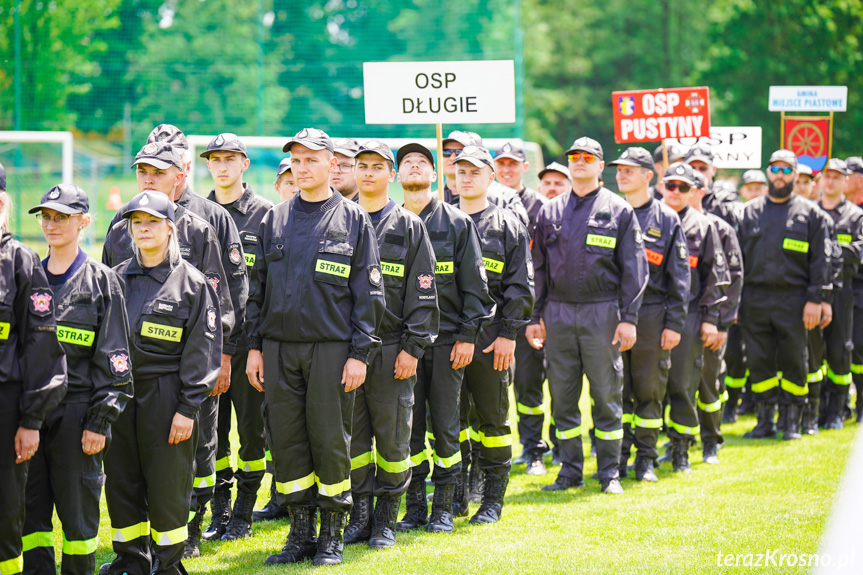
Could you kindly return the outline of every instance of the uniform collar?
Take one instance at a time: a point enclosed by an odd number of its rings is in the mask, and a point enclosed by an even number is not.
[[[432,196],[431,201],[420,211],[419,217],[424,220],[436,209],[440,201],[436,196]]]
[[[174,202],[176,205],[187,206],[191,200],[191,194],[195,194],[191,189],[191,185],[187,184],[181,196]]]
[[[583,203],[589,200],[595,199],[599,191],[603,186],[601,185],[581,198],[573,191],[570,192],[570,201],[568,202],[572,207],[574,209],[578,208]]]
[[[170,262],[170,258],[166,258],[162,262],[155,267],[151,269],[148,275],[160,283],[164,283],[171,273],[172,269]],[[145,275],[145,273],[139,262],[137,257],[132,257],[129,265],[127,269],[127,275]]]
[[[252,198],[254,194],[252,188],[245,182],[243,182],[244,193],[240,197],[231,204],[231,207],[243,215],[246,215],[252,206]],[[207,198],[208,199],[218,204],[216,197],[215,190],[211,190]],[[219,204],[224,207],[226,205]]]

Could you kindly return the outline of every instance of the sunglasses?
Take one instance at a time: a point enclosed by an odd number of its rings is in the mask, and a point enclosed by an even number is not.
[[[691,190],[691,186],[687,184],[681,183],[673,183],[669,182],[664,184],[665,190],[670,191],[678,191],[681,193],[687,193]]]
[[[593,162],[596,157],[594,154],[586,152],[578,152],[567,155],[570,162],[576,162],[579,158],[583,159],[585,163],[589,164]]]
[[[795,170],[791,167],[783,167],[772,165],[768,168],[771,173],[775,174],[782,173],[786,175],[790,174]]]
[[[456,149],[443,149],[441,154],[445,157],[449,157],[454,155],[458,155],[462,150]]]

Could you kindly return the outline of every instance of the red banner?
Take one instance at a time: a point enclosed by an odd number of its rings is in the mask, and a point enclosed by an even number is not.
[[[709,88],[705,87],[682,88],[651,90],[620,91],[612,92],[612,97],[615,137],[616,143],[647,142],[659,141],[667,138],[693,138],[710,137]]]
[[[829,118],[802,118],[786,117],[784,127],[784,147],[795,153],[798,158],[798,162],[807,165],[816,173],[820,172],[825,166],[829,158]]]

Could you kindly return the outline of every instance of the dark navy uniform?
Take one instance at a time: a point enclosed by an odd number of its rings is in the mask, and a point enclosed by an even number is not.
[[[51,413],[63,399],[67,388],[66,359],[57,337],[54,298],[37,255],[4,231],[0,240],[0,437],[3,455],[0,462],[0,572],[14,574],[23,571],[23,551],[22,538],[25,516],[25,491],[29,462],[16,463],[15,437],[20,427],[30,430],[40,430]],[[53,534],[49,541],[53,547]]]
[[[636,342],[632,349],[623,353],[624,369],[623,394],[623,423],[624,435],[619,469],[624,470],[633,443],[637,450],[637,478],[646,469],[645,465],[657,457],[657,439],[663,423],[662,404],[665,395],[671,361],[671,350],[663,350],[661,346],[662,332],[666,329],[682,334],[685,327],[691,279],[688,259],[680,257],[680,246],[685,246],[685,239],[679,218],[673,209],[652,198],[647,203],[634,209],[643,236],[650,277],[639,314]]]
[[[548,203],[539,211],[533,255],[536,272],[536,303],[532,323],[544,319],[547,332],[546,353],[553,414],[562,466],[559,476],[577,484],[583,480],[583,464],[581,415],[578,403],[581,395],[584,375],[590,379],[590,395],[594,399],[599,477],[604,483],[617,478],[623,433],[622,414],[623,361],[618,348],[611,345],[618,324],[625,321],[636,325],[649,274],[641,229],[631,207],[611,191],[601,187],[581,198],[574,193],[559,196]]]
[[[41,431],[40,448],[31,462],[27,486],[27,511],[25,523],[25,539],[33,545],[24,555],[25,573],[55,572],[52,524],[54,506],[62,524],[64,537],[62,573],[91,575],[95,569],[95,551],[99,526],[99,504],[103,484],[102,461],[110,443],[111,428],[132,395],[128,321],[120,280],[114,272],[79,250],[78,256],[67,272],[60,276],[47,275],[53,290],[59,340],[66,355],[68,371],[68,390],[60,406],[49,414]],[[97,454],[89,455],[83,452],[81,442],[85,430],[106,436],[105,448]]]

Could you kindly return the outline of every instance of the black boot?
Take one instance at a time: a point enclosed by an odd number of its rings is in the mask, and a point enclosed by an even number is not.
[[[202,523],[205,512],[205,509],[199,509],[188,524],[188,535],[184,548],[183,559],[192,558],[200,557],[200,546]]]
[[[474,502],[481,502],[483,497],[485,473],[476,462],[476,458],[470,468],[469,485],[469,501]]]
[[[664,463],[671,463],[673,460],[673,441],[669,441],[664,447],[666,447],[666,452],[655,460],[657,465]]]
[[[820,410],[818,412],[818,423],[819,427],[825,427],[827,422],[828,417],[830,410],[831,398],[831,394],[827,393],[826,386],[822,386]]]
[[[738,409],[738,414],[750,414],[757,413],[757,404],[755,401],[754,394],[748,384],[742,391],[742,399]]]
[[[486,474],[483,486],[482,498],[479,510],[470,518],[470,523],[474,524],[493,523],[498,521],[501,517],[505,494],[509,478],[508,474],[501,475],[493,474]]]
[[[825,421],[823,427],[828,430],[838,430],[843,429],[844,425],[843,420],[843,411],[845,406],[840,397],[831,393],[828,396],[829,398]]]
[[[786,428],[787,420],[787,406],[783,404],[778,405],[777,414],[776,429],[777,433],[784,433]]]
[[[819,431],[818,425],[819,398],[808,397],[808,403],[803,406],[802,411],[801,433],[808,435],[817,435]]]
[[[353,544],[368,541],[371,534],[372,495],[355,495],[353,501],[353,506],[350,513],[350,519],[344,531],[344,544]]]
[[[469,499],[468,495],[469,473],[463,466],[461,474],[459,473],[454,495],[454,503],[453,512],[456,517],[466,517],[469,513]]]
[[[444,532],[448,533],[454,530],[453,510],[453,499],[455,488],[454,484],[440,485],[435,487],[434,496],[432,507],[432,514],[426,531],[436,533]]]
[[[542,450],[530,450],[527,455],[527,460],[526,475],[545,475],[547,471],[544,461]]]
[[[648,457],[644,457],[637,455],[635,462],[635,480],[640,481],[657,482],[658,479],[655,473],[652,460]]]
[[[786,415],[785,428],[783,434],[783,439],[786,440],[800,439],[802,437],[800,432],[799,425],[800,420],[801,406],[796,404],[791,404],[786,407]]]
[[[289,517],[287,507],[280,506],[277,502],[277,492],[275,479],[273,479],[270,492],[271,497],[268,503],[260,510],[255,510],[252,515],[253,521],[264,521],[275,520]]]
[[[321,510],[321,526],[317,544],[317,550],[314,556],[314,566],[336,565],[342,562],[343,541],[342,534],[342,529],[344,522],[345,513],[341,511],[329,509],[327,510]]]
[[[759,403],[757,409],[757,424],[752,430],[744,434],[743,437],[756,439],[765,438],[775,438],[777,434],[773,421],[774,409],[774,404]]]
[[[715,465],[720,463],[718,456],[718,443],[714,441],[705,441],[702,446],[703,456],[703,462],[709,464]]]
[[[211,503],[211,507],[212,515],[211,522],[203,536],[204,541],[220,540],[226,530],[231,518],[231,496],[229,487],[216,487]]]
[[[672,440],[672,463],[674,472],[691,472],[692,470],[689,464],[688,455],[689,439],[684,439],[676,438]]]
[[[728,399],[724,406],[723,419],[723,423],[727,424],[736,423],[738,420],[737,408],[741,392],[741,389],[737,388],[727,388],[728,395]]]
[[[267,556],[265,564],[270,565],[296,563],[314,557],[317,549],[316,525],[315,524],[318,511],[317,507],[306,507],[291,506],[287,508],[290,518],[291,528],[282,551],[278,554]]]
[[[406,492],[406,512],[402,520],[397,523],[395,527],[396,531],[407,531],[417,529],[427,524],[428,520],[428,501],[426,497],[426,492],[425,481],[419,478],[412,478],[410,483]]]
[[[231,519],[221,539],[223,541],[231,541],[252,536],[251,526],[253,509],[256,502],[256,494],[247,492],[242,490],[238,490],[238,494],[233,509]]]
[[[385,548],[395,546],[395,527],[400,501],[400,496],[387,495],[389,496],[379,496],[376,501],[375,506],[371,534],[368,544],[369,548]]]

